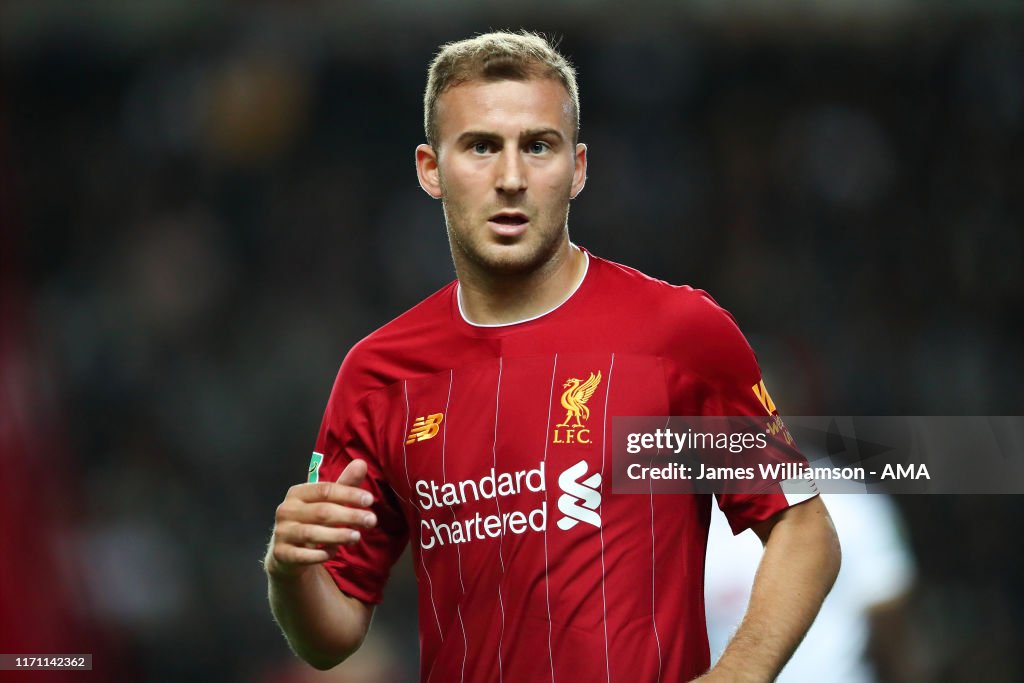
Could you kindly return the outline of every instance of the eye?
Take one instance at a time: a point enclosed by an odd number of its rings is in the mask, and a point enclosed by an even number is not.
[[[550,145],[545,142],[537,140],[529,143],[527,148],[530,153],[535,154],[542,154],[550,149]]]
[[[472,151],[478,154],[484,154],[488,153],[491,149],[491,143],[484,141],[476,141],[472,146]]]

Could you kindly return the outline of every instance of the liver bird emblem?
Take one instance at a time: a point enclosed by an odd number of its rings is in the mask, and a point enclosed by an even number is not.
[[[592,372],[586,381],[582,381],[578,378],[569,378],[562,387],[566,388],[561,397],[561,405],[567,410],[566,419],[556,427],[571,427],[576,428],[583,427],[581,420],[589,420],[590,412],[586,404],[593,394],[601,380],[601,374],[599,370],[596,375]],[[574,420],[574,424],[570,425],[570,420]]]

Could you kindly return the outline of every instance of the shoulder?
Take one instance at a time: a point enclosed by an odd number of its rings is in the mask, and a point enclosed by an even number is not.
[[[636,269],[604,259],[595,258],[600,283],[599,292],[602,312],[612,319],[629,321],[632,333],[643,337],[645,346],[674,363],[701,374],[727,375],[737,372],[747,375],[756,371],[756,358],[732,315],[706,291],[687,285],[674,285],[646,274]]]
[[[348,351],[339,371],[338,383],[354,396],[361,396],[389,385],[408,375],[410,369],[420,364],[427,349],[436,347],[433,343],[451,332],[451,301],[454,294],[455,282],[453,281],[416,305],[363,338]]]
[[[637,269],[605,259],[591,255],[601,281],[601,296],[613,305],[617,302],[661,327],[692,336],[695,330],[710,332],[725,331],[735,326],[735,320],[707,291],[687,285],[676,285],[648,275]]]

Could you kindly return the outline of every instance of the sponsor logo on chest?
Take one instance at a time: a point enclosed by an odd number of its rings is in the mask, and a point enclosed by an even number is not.
[[[536,468],[498,473],[493,469],[481,478],[439,483],[435,480],[421,479],[413,484],[418,506],[422,512],[447,510],[448,515],[426,516],[420,521],[420,546],[425,550],[452,544],[459,544],[503,536],[546,531],[548,527],[547,482],[545,462],[541,461]],[[602,499],[600,472],[590,473],[590,466],[585,459],[560,472],[557,478],[559,494],[557,505],[560,515],[556,523],[557,529],[568,532],[580,523],[601,528],[600,508]],[[539,493],[539,506],[529,511],[511,510],[502,510],[502,498]],[[496,502],[494,515],[476,512],[471,516],[461,516],[455,511],[463,504],[492,499]]]

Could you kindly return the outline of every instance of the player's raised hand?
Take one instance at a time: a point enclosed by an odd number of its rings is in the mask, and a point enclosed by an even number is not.
[[[297,575],[307,568],[332,558],[337,546],[357,543],[360,537],[359,530],[372,528],[377,523],[376,516],[368,509],[373,501],[371,494],[360,487],[367,475],[367,464],[361,460],[353,460],[343,471],[336,482],[303,483],[291,487],[284,500],[276,509],[275,525],[265,568],[271,576],[284,577]]]

